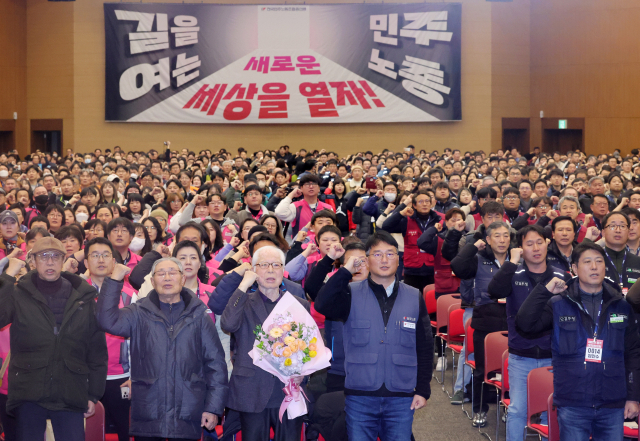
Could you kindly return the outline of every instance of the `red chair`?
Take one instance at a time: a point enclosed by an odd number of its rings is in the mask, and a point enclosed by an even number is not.
[[[557,408],[553,404],[553,393],[549,395],[547,402],[548,426],[548,441],[560,441],[559,428],[557,416]]]
[[[436,323],[436,337],[440,338],[443,357],[445,350],[445,342],[447,337],[447,333],[441,330],[447,326],[449,318],[449,308],[453,305],[460,307],[461,303],[460,295],[458,294],[441,295],[437,300]],[[444,374],[445,370],[443,369],[441,373],[441,381],[436,376],[436,381],[442,385],[444,381]]]
[[[625,426],[623,431],[624,437],[625,438],[640,439],[639,429],[635,429],[631,428]],[[639,426],[640,426],[640,416],[639,416],[637,421]]]
[[[468,366],[472,371],[472,376],[476,366],[474,360],[469,360],[469,356],[474,353],[474,347],[473,336],[474,330],[471,324],[471,319],[468,319],[465,325],[465,341],[466,345],[465,358],[465,362],[463,365],[463,378],[464,376],[464,369]],[[473,419],[473,406],[472,409],[471,416],[464,408],[464,401],[463,399],[462,410],[466,415],[469,419]],[[473,396],[473,381],[471,381],[472,391],[472,398]]]
[[[509,354],[508,350],[505,350],[502,356],[502,386],[500,396],[500,401],[497,410],[496,433],[496,441],[498,441],[499,436],[500,418],[501,420],[500,404],[504,407],[506,413],[510,403],[510,398],[506,397],[509,390],[509,376],[508,374]]]
[[[484,344],[485,350],[484,377],[483,383],[496,388],[498,393],[496,404],[499,406],[502,386],[502,381],[489,376],[493,374],[502,374],[503,365],[502,362],[502,356],[504,352],[508,350],[508,336],[507,332],[501,331],[497,332],[489,333],[485,338]],[[481,404],[483,400],[483,396],[484,386],[481,392]],[[480,434],[484,434],[480,428],[479,429]]]
[[[454,393],[456,374],[455,375],[456,369],[455,355],[462,352],[465,335],[465,330],[463,320],[464,309],[461,309],[459,305],[450,305],[449,311],[447,328],[448,330],[445,341],[452,354],[452,394]],[[444,382],[442,387],[449,397],[449,398],[453,397],[445,389]]]
[[[548,438],[549,434],[549,425],[535,424],[530,421],[532,417],[543,412],[547,411],[549,394],[553,394],[553,376],[552,367],[541,367],[530,371],[527,378],[527,425],[524,430],[524,436],[526,437],[529,430],[533,431],[536,434]]]
[[[85,441],[105,441],[105,411],[102,404],[99,400],[95,405],[95,411],[94,415],[86,419],[85,434]]]

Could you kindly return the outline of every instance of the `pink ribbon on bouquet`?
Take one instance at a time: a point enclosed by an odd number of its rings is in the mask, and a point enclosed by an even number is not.
[[[295,383],[291,378],[286,386],[283,389],[285,396],[284,400],[281,404],[279,411],[279,416],[280,422],[282,422],[282,418],[289,405],[293,402],[297,402],[302,399],[301,395],[308,400],[304,392],[299,385]]]

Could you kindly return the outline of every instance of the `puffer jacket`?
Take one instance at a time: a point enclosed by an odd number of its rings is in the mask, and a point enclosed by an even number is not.
[[[228,393],[227,369],[223,350],[214,324],[204,303],[196,298],[191,291],[183,288],[180,295],[186,306],[172,326],[161,309],[158,294],[154,289],[145,297],[136,303],[119,309],[118,304],[123,282],[105,278],[98,300],[98,320],[103,329],[112,334],[130,338],[132,391],[130,434],[136,436],[171,438],[199,439],[202,431],[200,423],[203,411],[222,416]]]
[[[17,285],[15,278],[3,273],[0,277],[0,328],[12,323],[10,343],[12,353],[9,368],[9,382],[7,408],[9,412],[26,402],[34,402],[47,409],[80,412],[86,412],[89,400],[96,402],[102,397],[105,387],[108,356],[105,335],[98,325],[95,315],[95,298],[98,292],[80,277],[64,271],[61,276],[73,286],[67,301],[62,323],[57,333],[55,317],[44,296],[36,287],[32,279],[38,274],[32,270],[21,278]]]

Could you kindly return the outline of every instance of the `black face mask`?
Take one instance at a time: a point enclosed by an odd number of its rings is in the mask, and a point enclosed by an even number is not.
[[[36,204],[39,205],[45,205],[48,203],[48,199],[49,199],[48,195],[39,195],[34,198]]]

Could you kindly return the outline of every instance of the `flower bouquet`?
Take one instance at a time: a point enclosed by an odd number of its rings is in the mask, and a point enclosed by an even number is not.
[[[279,416],[281,421],[286,410],[290,420],[307,413],[307,407],[304,398],[304,394],[293,378],[309,375],[330,365],[331,351],[325,347],[317,326],[314,320],[301,303],[294,298],[290,293],[286,292],[278,302],[274,309],[261,326],[257,326],[255,332],[256,338],[253,348],[249,353],[255,365],[279,378],[285,385],[285,398],[280,408]]]

